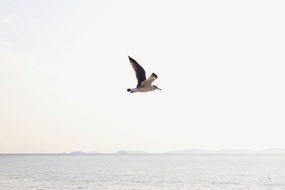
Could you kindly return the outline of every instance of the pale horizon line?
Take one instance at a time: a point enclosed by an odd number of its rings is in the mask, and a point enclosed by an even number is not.
[[[5,152],[0,152],[0,155],[41,155],[39,154],[46,155],[81,155],[102,154],[285,154],[285,148],[274,148],[252,149],[232,149],[234,148],[217,149],[213,150],[209,149],[201,149],[191,148],[193,149],[176,150],[172,151],[156,152],[140,151],[120,150],[112,152],[108,152],[88,151],[78,151],[64,152],[66,151],[58,152]]]

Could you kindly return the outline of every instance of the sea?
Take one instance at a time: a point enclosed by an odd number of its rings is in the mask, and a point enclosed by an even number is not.
[[[203,155],[195,154],[191,155],[161,154],[104,154],[84,155],[53,154],[49,155],[0,155],[0,190],[285,190],[285,155]]]

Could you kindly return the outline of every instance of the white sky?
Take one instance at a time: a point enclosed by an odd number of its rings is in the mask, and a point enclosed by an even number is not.
[[[7,1],[1,0],[0,5],[0,153],[31,152],[69,152],[74,150],[108,152],[123,150],[133,150],[157,152],[195,148],[212,149],[234,148],[243,149],[257,149],[274,147],[285,148],[284,130],[285,126],[285,55],[285,5],[284,1],[241,0],[237,1],[218,0],[186,1],[173,0],[141,1],[130,0],[112,1],[101,0],[93,1],[57,0],[45,1],[29,0],[25,1],[15,0]],[[140,94],[128,94],[125,89],[136,86],[136,79],[128,60],[127,55],[133,56],[146,70],[148,75],[155,71],[160,78],[154,83],[164,90]]]

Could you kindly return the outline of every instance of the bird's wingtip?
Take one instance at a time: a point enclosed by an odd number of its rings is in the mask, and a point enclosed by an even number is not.
[[[154,73],[152,73],[152,75],[154,78],[158,78],[158,76]]]

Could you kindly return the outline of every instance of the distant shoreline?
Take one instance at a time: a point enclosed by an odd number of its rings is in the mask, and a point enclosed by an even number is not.
[[[121,150],[119,151],[106,153],[102,152],[92,151],[88,152],[80,151],[65,152],[55,153],[0,153],[0,155],[60,155],[76,155],[74,156],[81,155],[195,155],[247,155],[285,155],[285,149],[277,148],[269,148],[267,149],[254,150],[246,149],[222,149],[218,150],[196,149],[189,149],[177,151],[171,151],[165,152],[155,153],[140,151],[131,151]]]

